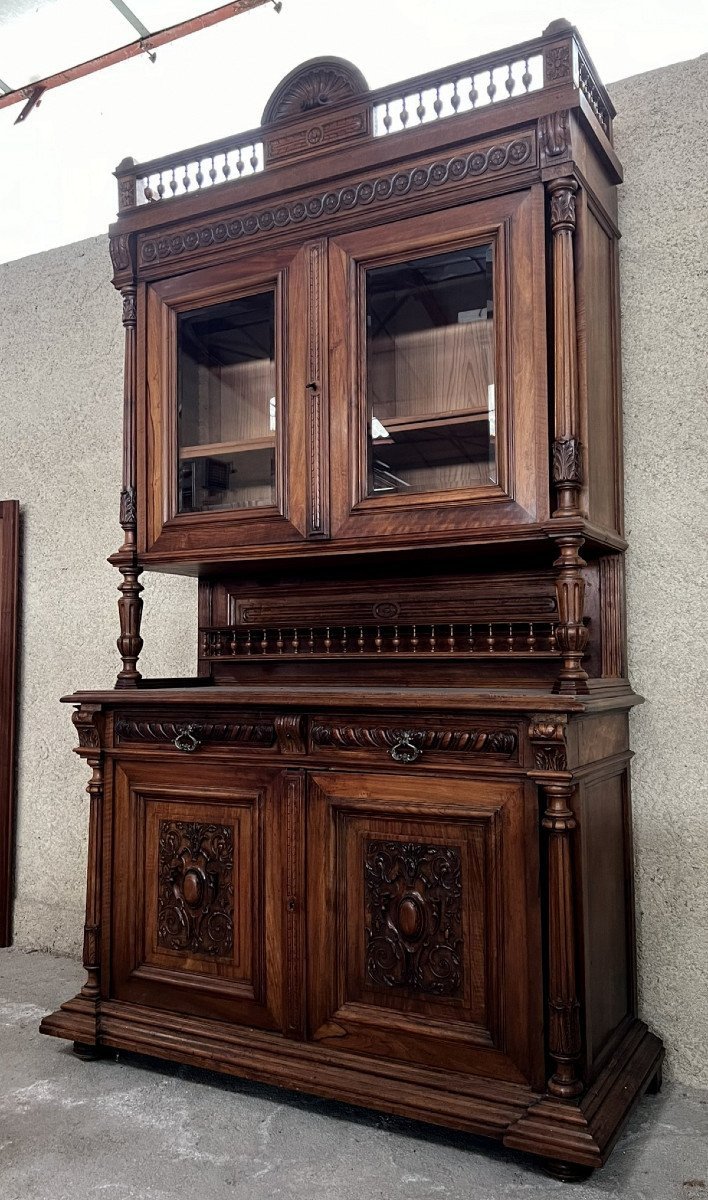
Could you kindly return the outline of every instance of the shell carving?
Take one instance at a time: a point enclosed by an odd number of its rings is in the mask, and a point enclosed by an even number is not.
[[[262,123],[266,125],[325,109],[344,102],[368,90],[368,86],[361,72],[352,64],[342,59],[330,58],[312,60],[297,68],[282,80],[269,99],[263,114]]]

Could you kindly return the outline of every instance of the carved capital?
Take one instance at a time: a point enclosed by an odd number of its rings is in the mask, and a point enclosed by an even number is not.
[[[576,181],[572,179],[559,179],[551,182],[548,188],[551,198],[550,218],[551,228],[555,235],[563,230],[575,231],[576,222],[575,194],[579,188]]]
[[[82,705],[73,712],[71,718],[77,732],[79,745],[75,751],[83,757],[88,757],[87,753],[80,752],[101,751],[101,737],[96,721],[100,711],[97,707]]]
[[[134,487],[127,487],[122,489],[120,499],[120,524],[124,530],[135,529],[137,522],[136,491]]]
[[[109,244],[109,248],[112,264],[116,274],[125,272],[129,270],[131,266],[131,259],[129,237],[127,234],[121,234],[111,238]]]
[[[118,179],[118,207],[119,211],[135,206],[137,201],[136,192],[136,176],[130,175]]]
[[[135,327],[137,314],[136,309],[136,288],[132,285],[121,289],[121,293],[123,298],[122,317],[122,322],[125,327]]]
[[[553,480],[555,485],[566,484],[581,485],[583,480],[582,467],[582,450],[580,441],[574,437],[556,439],[553,444],[552,464]]]
[[[533,717],[530,722],[528,733],[533,749],[535,767],[541,771],[567,771],[567,755],[566,740],[567,718],[566,714],[540,714]]]
[[[570,147],[570,127],[569,114],[567,110],[560,111],[542,116],[539,120],[539,140],[542,152],[548,157],[558,157],[566,153]]]

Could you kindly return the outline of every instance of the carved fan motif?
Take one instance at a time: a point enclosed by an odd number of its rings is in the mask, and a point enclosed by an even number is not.
[[[335,58],[319,58],[302,64],[282,80],[270,97],[262,117],[262,125],[268,125],[292,117],[318,111],[346,101],[368,90],[367,82],[359,70],[352,64],[343,59]]]

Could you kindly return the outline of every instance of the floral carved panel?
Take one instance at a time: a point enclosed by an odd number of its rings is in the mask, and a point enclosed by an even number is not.
[[[234,947],[234,828],[230,825],[169,820],[161,820],[159,827],[158,858],[158,875],[157,942],[160,947],[170,950],[219,958],[228,957]]]
[[[449,845],[439,846],[384,840],[368,840],[364,846],[365,905],[365,971],[367,986],[395,990],[405,989],[420,995],[454,998],[463,994],[462,876],[460,847]]]

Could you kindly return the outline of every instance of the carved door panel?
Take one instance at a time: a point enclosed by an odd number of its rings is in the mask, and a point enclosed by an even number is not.
[[[549,511],[548,487],[543,188],[539,188],[330,239],[330,400],[332,415],[332,537],[409,544],[412,537],[435,532],[453,541],[480,527],[520,525],[545,519]]]
[[[523,782],[433,777],[325,773],[311,776],[308,794],[308,1005],[310,1037],[333,1048],[420,1063],[445,1069],[540,1085],[544,1079],[540,984],[541,947],[536,846],[536,806],[533,794]]]
[[[326,271],[325,243],[316,241],[297,249],[273,249],[146,286],[145,321],[140,333],[139,426],[138,464],[140,480],[139,549],[150,559],[206,557],[244,549],[296,543],[325,532],[327,522],[324,443],[320,406],[326,382],[321,360],[326,339],[326,304],[322,292]],[[313,494],[318,498],[315,507],[307,498]]]
[[[232,765],[182,764],[178,773],[173,764],[128,760],[116,764],[114,773],[112,959],[112,997],[175,1011],[222,1018],[265,1028],[280,1029],[288,1022],[284,1007],[284,868],[281,850],[287,801],[286,774],[275,769],[253,769]]]

